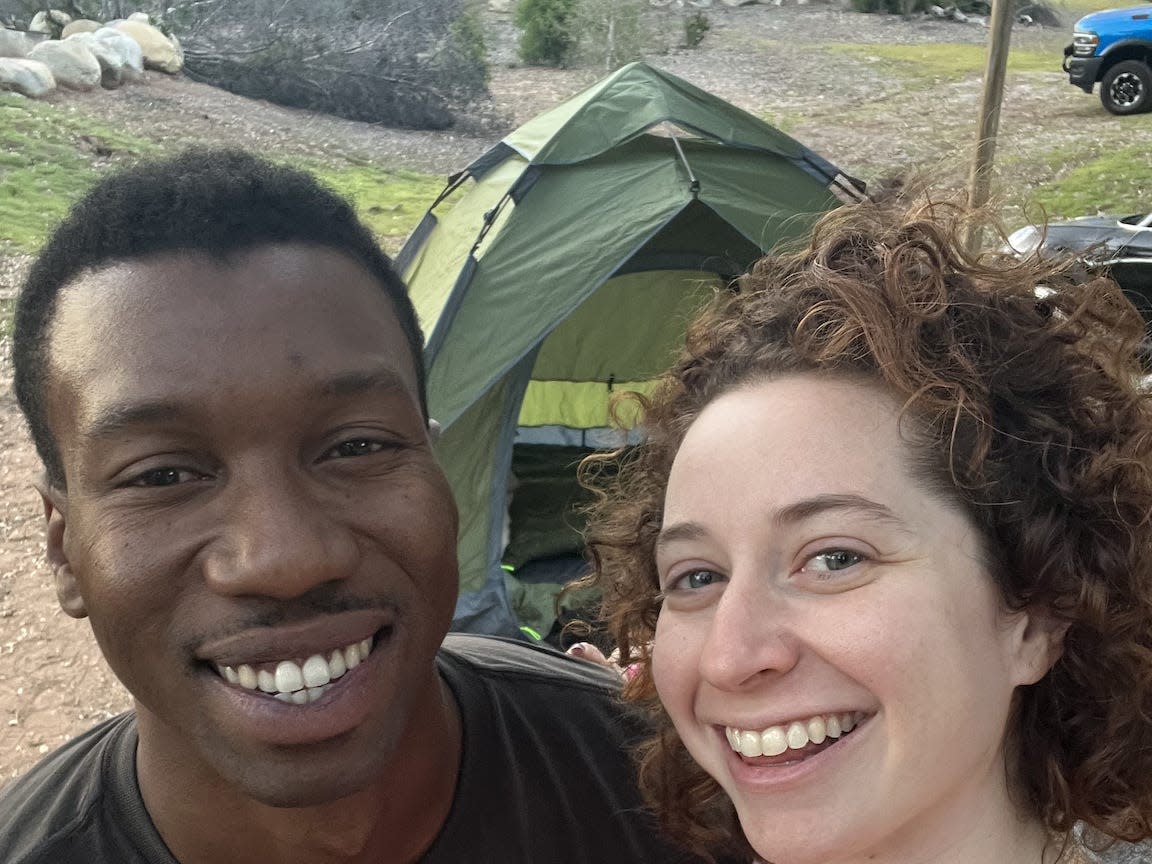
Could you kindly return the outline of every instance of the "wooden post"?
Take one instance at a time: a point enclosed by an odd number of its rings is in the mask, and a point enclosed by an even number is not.
[[[1013,0],[992,0],[989,40],[989,49],[984,79],[984,86],[979,112],[975,154],[970,175],[968,201],[972,208],[982,208],[989,200],[992,167],[994,158],[1010,41]],[[967,240],[970,251],[976,251],[981,243],[981,231],[975,226],[969,229]]]

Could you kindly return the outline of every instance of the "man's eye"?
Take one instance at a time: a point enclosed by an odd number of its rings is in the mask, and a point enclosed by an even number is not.
[[[865,560],[864,556],[853,551],[841,549],[822,551],[808,559],[803,568],[805,571],[821,573],[843,571]]]
[[[127,485],[139,487],[164,487],[177,485],[197,479],[200,475],[186,469],[165,467],[148,470],[137,475],[130,480]]]
[[[368,455],[384,450],[384,446],[381,442],[369,439],[353,439],[339,443],[328,452],[335,458],[349,458]]]

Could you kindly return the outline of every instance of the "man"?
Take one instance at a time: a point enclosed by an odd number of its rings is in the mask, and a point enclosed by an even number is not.
[[[681,860],[638,808],[627,744],[637,730],[613,705],[611,672],[526,645],[446,634],[456,597],[456,510],[431,450],[418,323],[403,284],[347,204],[303,174],[233,151],[196,151],[102,180],[56,231],[33,266],[17,306],[14,345],[17,394],[46,471],[42,486],[48,553],[62,609],[88,619],[109,664],[134,697],[135,711],[101,724],[54,753],[0,795],[0,859],[8,864],[328,862],[645,862]]]

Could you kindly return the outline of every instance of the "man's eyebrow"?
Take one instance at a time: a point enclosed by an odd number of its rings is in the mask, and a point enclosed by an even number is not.
[[[373,391],[398,391],[407,394],[412,388],[401,376],[391,369],[380,369],[376,370],[352,372],[339,375],[324,382],[320,389],[324,396],[337,396],[356,395]]]
[[[112,437],[130,428],[172,420],[187,412],[188,407],[166,398],[136,402],[117,403],[100,409],[92,421],[81,433],[85,439],[93,440]],[[328,396],[355,395],[375,391],[393,391],[409,393],[410,387],[401,376],[389,369],[380,369],[341,374],[325,381],[318,388],[321,395]]]
[[[169,420],[181,414],[183,410],[179,404],[168,400],[159,399],[145,401],[114,404],[101,409],[81,433],[83,438],[91,440],[111,437],[129,428]]]

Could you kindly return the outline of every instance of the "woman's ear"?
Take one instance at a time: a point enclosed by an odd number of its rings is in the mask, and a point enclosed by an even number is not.
[[[35,484],[42,501],[46,525],[46,556],[53,573],[58,600],[63,611],[71,617],[82,618],[87,616],[86,607],[74,572],[66,552],[67,520],[66,514],[67,494],[51,485],[46,480]]]
[[[1070,624],[1057,619],[1049,610],[1034,608],[1021,611],[1013,616],[1011,627],[1014,665],[1017,671],[1016,685],[1032,684],[1041,680],[1062,656],[1065,636]]]

